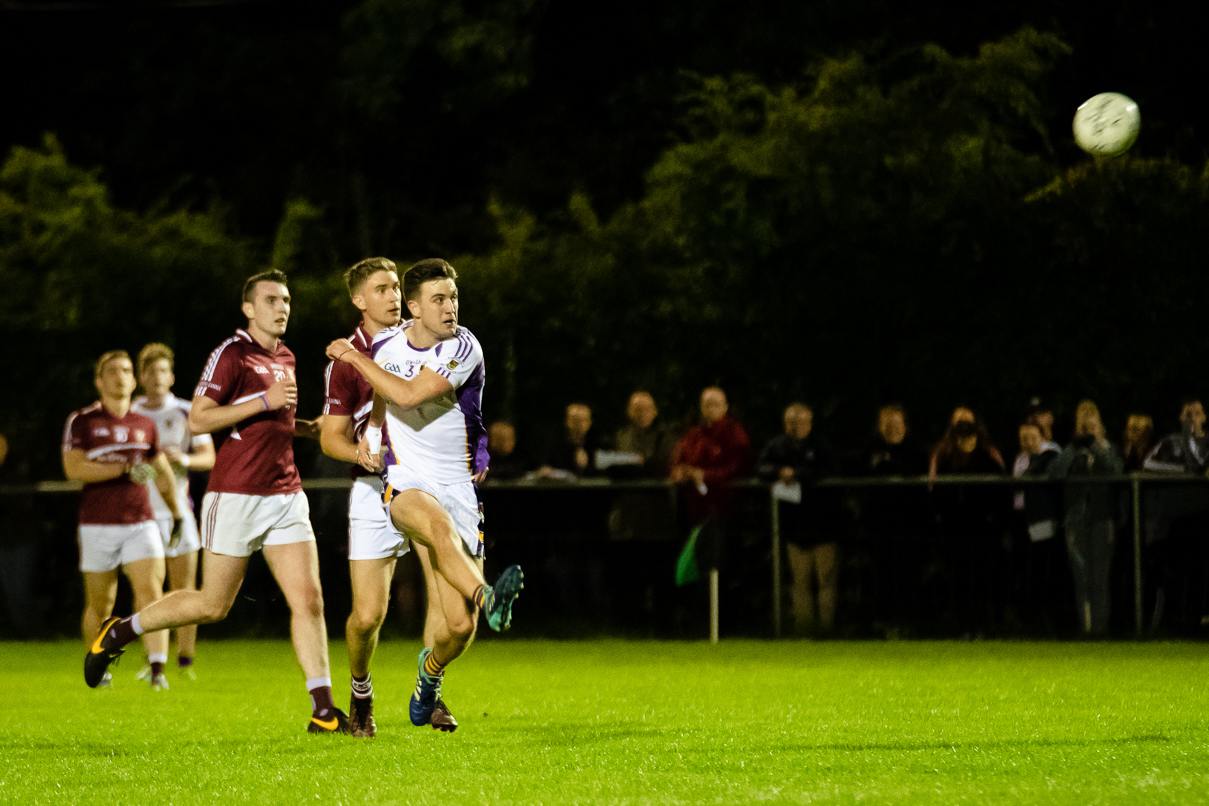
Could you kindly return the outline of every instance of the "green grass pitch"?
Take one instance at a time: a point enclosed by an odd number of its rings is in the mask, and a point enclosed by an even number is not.
[[[136,647],[116,669],[113,691],[91,691],[83,685],[81,644],[0,644],[0,688],[7,696],[0,722],[0,804],[175,804],[309,803],[376,804],[610,803],[1163,804],[1209,803],[1209,647],[1199,644],[725,642],[721,643],[481,641],[448,672],[444,696],[462,725],[454,735],[411,727],[406,714],[419,642],[385,642],[375,661],[377,740],[305,735],[309,702],[287,641],[205,641],[203,632],[196,683],[172,680],[172,691],[157,694],[132,678],[140,666]],[[332,643],[337,702],[346,707],[348,691],[343,645]]]

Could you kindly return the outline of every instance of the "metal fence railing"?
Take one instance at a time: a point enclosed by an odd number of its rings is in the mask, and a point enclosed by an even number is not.
[[[529,612],[538,620],[564,618],[592,622],[610,609],[634,611],[624,629],[643,628],[643,618],[663,617],[661,608],[674,610],[659,634],[694,635],[707,611],[711,638],[723,631],[780,637],[786,632],[785,538],[777,504],[766,484],[750,480],[735,484],[741,500],[731,554],[707,587],[688,593],[674,591],[672,567],[690,526],[682,518],[678,488],[664,481],[585,479],[578,482],[490,482],[483,485],[490,563],[526,562],[527,596],[535,601]],[[1118,490],[1123,541],[1128,541],[1132,589],[1130,632],[1141,637],[1146,631],[1146,555],[1161,539],[1165,521],[1193,519],[1192,539],[1202,540],[1200,514],[1209,525],[1209,485],[1203,477],[1136,473],[1127,475],[1087,477],[1059,482],[1042,479],[995,476],[831,477],[818,483],[835,495],[846,522],[837,539],[853,559],[843,568],[848,591],[840,613],[851,634],[869,634],[871,586],[854,579],[863,575],[883,578],[900,572],[891,561],[865,549],[878,539],[869,523],[881,496],[893,490],[914,495],[925,516],[912,523],[910,539],[930,540],[936,524],[933,506],[946,490],[994,490],[1003,495],[997,506],[1007,513],[1009,493],[1049,488],[1059,497],[1067,485],[1097,484]],[[56,607],[77,605],[73,550],[76,482],[54,481],[0,488],[0,506],[18,496],[37,501],[42,535],[54,535],[34,572],[42,585],[63,585]],[[339,633],[344,616],[341,604],[348,596],[347,572],[342,555],[344,493],[351,483],[346,477],[304,480],[320,537],[323,580],[333,632]],[[612,604],[590,607],[601,586],[618,592]],[[1186,607],[1209,612],[1208,583]],[[1163,496],[1182,487],[1180,505],[1169,507]],[[1207,575],[1183,558],[1180,573]],[[894,512],[876,511],[882,523],[894,520]],[[951,543],[938,547],[942,563]],[[1000,573],[975,567],[971,573]],[[64,615],[56,623],[71,623]]]

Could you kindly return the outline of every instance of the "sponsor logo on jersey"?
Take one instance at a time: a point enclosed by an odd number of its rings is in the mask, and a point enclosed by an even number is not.
[[[116,442],[127,442],[129,435],[127,428],[122,426],[116,426],[114,429],[114,438]]]
[[[104,437],[109,436],[109,429],[102,427],[93,430],[93,435],[99,437]]]

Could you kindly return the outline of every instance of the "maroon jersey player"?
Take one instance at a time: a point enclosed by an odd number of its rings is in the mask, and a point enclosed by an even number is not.
[[[296,654],[305,675],[313,707],[308,732],[347,732],[347,716],[332,704],[330,671],[317,554],[308,505],[293,458],[292,438],[313,433],[314,423],[295,419],[296,389],[294,355],[282,342],[290,312],[290,297],[284,273],[271,270],[249,278],[244,287],[242,310],[249,324],[215,349],[206,365],[194,396],[189,421],[193,433],[218,433],[226,437],[218,451],[202,507],[202,585],[200,590],[175,592],[128,618],[107,621],[85,663],[86,683],[93,685],[105,668],[138,633],[196,623],[211,623],[225,618],[242,583],[251,553],[261,550],[291,609],[291,631]]]
[[[81,628],[85,641],[90,643],[112,611],[118,588],[117,568],[121,567],[131,584],[136,608],[147,607],[161,597],[165,572],[163,540],[155,520],[145,480],[154,476],[156,486],[174,519],[179,522],[180,514],[172,470],[165,454],[159,452],[157,430],[154,421],[130,410],[135,383],[132,361],[126,351],[111,351],[101,356],[96,365],[95,382],[101,399],[69,416],[64,433],[63,460],[66,477],[84,482],[79,501],[79,531],[80,569],[84,578],[86,599]],[[161,630],[144,634],[144,645],[151,665],[150,682],[156,691],[168,688],[163,668],[167,658],[167,632]],[[110,683],[107,673],[98,683]]]
[[[328,456],[351,463],[354,481],[349,500],[349,559],[353,606],[345,627],[351,677],[350,730],[354,737],[373,737],[376,733],[370,665],[389,606],[391,584],[398,559],[410,550],[409,543],[392,524],[383,505],[383,483],[378,469],[359,446],[373,405],[374,390],[367,380],[347,362],[332,361],[325,372],[326,398],[321,436],[322,449]],[[374,337],[383,330],[401,323],[402,295],[396,264],[383,257],[361,260],[346,271],[344,277],[352,302],[364,317],[349,340],[362,354],[369,355]],[[425,647],[434,647],[437,636],[448,631],[428,551],[416,551],[426,584],[428,602],[423,639]],[[458,725],[442,701],[434,710],[433,726],[452,732]]]

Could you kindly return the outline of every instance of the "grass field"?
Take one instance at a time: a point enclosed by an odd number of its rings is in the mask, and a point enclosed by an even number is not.
[[[452,736],[410,726],[406,713],[418,643],[394,642],[381,646],[375,666],[377,740],[304,734],[309,704],[288,642],[202,640],[198,680],[156,694],[134,680],[137,656],[116,667],[113,691],[89,691],[81,681],[81,645],[0,643],[0,690],[9,695],[0,724],[0,802],[24,804],[344,803],[355,804],[631,803],[1209,804],[1209,647],[1198,644],[894,643],[726,642],[722,643],[482,641],[449,671],[444,696],[462,725]],[[338,704],[347,705],[348,688],[342,644],[332,644]]]

